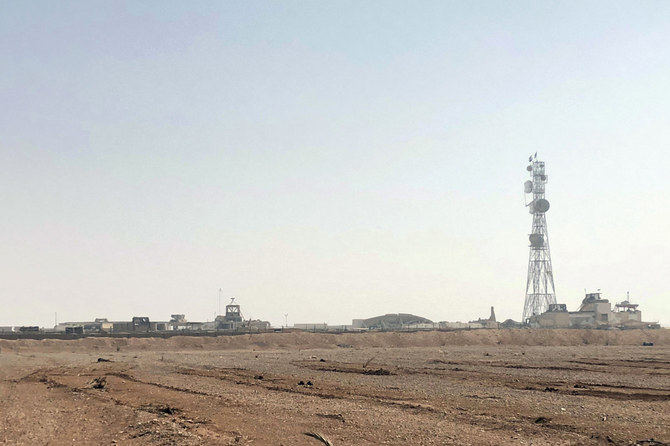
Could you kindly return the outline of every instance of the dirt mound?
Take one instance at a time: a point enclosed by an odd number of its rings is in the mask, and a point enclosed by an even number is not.
[[[241,350],[313,349],[348,348],[425,347],[481,345],[542,346],[613,345],[641,345],[646,342],[656,345],[670,345],[670,330],[665,329],[651,330],[562,330],[540,329],[510,329],[506,330],[479,330],[444,332],[435,331],[419,332],[383,332],[341,333],[337,334],[302,332],[268,333],[211,337],[189,336],[177,336],[169,338],[86,338],[75,340],[0,340],[0,350],[7,352],[29,352],[33,351],[48,352],[68,351],[77,352],[104,351],[122,351]]]

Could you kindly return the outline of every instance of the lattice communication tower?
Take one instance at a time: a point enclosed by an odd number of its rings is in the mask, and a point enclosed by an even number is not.
[[[540,314],[547,311],[550,304],[556,304],[553,273],[550,254],[549,240],[546,219],[546,213],[549,209],[549,203],[545,198],[545,186],[548,180],[545,170],[545,162],[537,160],[537,153],[529,158],[530,163],[527,167],[531,179],[524,183],[524,193],[533,195],[531,201],[526,204],[533,219],[531,234],[529,234],[530,250],[525,301],[522,321],[527,323],[531,316]]]

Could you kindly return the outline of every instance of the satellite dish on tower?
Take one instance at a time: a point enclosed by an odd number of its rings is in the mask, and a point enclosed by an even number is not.
[[[536,200],[534,204],[534,211],[538,213],[544,213],[548,211],[550,207],[549,201],[543,198],[542,198],[537,200]]]

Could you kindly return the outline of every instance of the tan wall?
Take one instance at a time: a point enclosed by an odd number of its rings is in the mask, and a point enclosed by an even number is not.
[[[620,324],[624,324],[628,322],[641,322],[641,311],[629,312],[625,311],[623,312],[616,312],[612,313],[612,319],[613,323]]]
[[[587,312],[581,312],[577,313],[569,313],[570,323],[570,327],[591,327],[595,325],[594,314]]]
[[[611,311],[611,305],[608,301],[608,303],[597,303],[596,306],[596,312],[602,314],[610,313]]]
[[[538,318],[538,322],[540,327],[547,328],[566,328],[570,326],[570,317],[569,313],[565,312],[548,312],[543,314]]]

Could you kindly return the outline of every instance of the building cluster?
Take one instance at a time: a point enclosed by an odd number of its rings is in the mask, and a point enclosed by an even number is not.
[[[0,334],[9,334],[16,333],[20,334],[45,333],[75,335],[116,334],[154,334],[182,332],[215,332],[222,331],[226,332],[245,331],[262,331],[271,329],[269,321],[253,320],[244,320],[240,310],[240,306],[231,302],[226,308],[225,314],[217,316],[213,322],[188,322],[184,314],[172,314],[169,321],[151,321],[149,317],[137,316],[128,321],[110,321],[105,318],[97,318],[93,321],[77,322],[63,322],[58,324],[52,329],[41,329],[36,326],[8,327],[0,327]]]
[[[613,328],[629,329],[638,328],[660,328],[659,323],[642,321],[642,316],[637,304],[630,303],[629,299],[615,304],[614,309],[608,299],[602,298],[601,292],[586,294],[578,311],[569,312],[565,304],[551,304],[546,312],[531,317],[528,324],[532,327],[541,328],[602,328],[606,329]]]
[[[329,325],[325,323],[297,323],[290,327],[281,327],[285,329],[320,332],[365,331],[451,330],[530,328],[586,328],[609,329],[660,328],[658,323],[642,321],[642,316],[637,304],[633,304],[627,299],[613,305],[599,293],[587,293],[578,311],[569,312],[565,304],[551,304],[548,311],[531,317],[525,324],[509,319],[503,322],[497,322],[493,306],[488,317],[466,322],[434,322],[426,318],[407,313],[387,314],[365,319],[353,319],[351,325]],[[10,327],[0,327],[0,336],[43,335],[166,335],[184,333],[212,333],[259,332],[273,329],[268,321],[254,320],[244,320],[239,306],[232,301],[225,308],[225,314],[217,316],[212,322],[189,322],[183,314],[172,314],[169,321],[151,321],[149,317],[134,317],[128,321],[110,321],[104,317],[86,322],[65,322],[57,324],[53,329],[41,329],[36,326]]]
[[[481,318],[467,322],[451,322],[445,321],[437,322],[415,315],[402,313],[396,314],[387,314],[366,319],[354,319],[351,325],[341,326],[330,326],[324,323],[304,324],[295,324],[293,328],[310,331],[354,331],[377,330],[387,331],[414,330],[452,330],[487,329],[534,328],[573,328],[596,329],[614,329],[661,328],[657,322],[646,322],[642,320],[642,316],[637,304],[630,303],[628,299],[615,304],[613,309],[609,300],[602,298],[601,293],[588,293],[583,300],[581,306],[577,311],[569,312],[565,304],[549,304],[549,311],[531,317],[527,323],[517,322],[510,319],[503,322],[497,322],[493,306],[489,318]]]
[[[426,318],[406,313],[394,313],[382,315],[366,319],[353,319],[351,325],[329,325],[325,323],[302,323],[296,324],[291,328],[307,331],[368,331],[372,330],[387,331],[420,330],[444,330],[467,329],[494,329],[501,328],[500,324],[496,321],[494,309],[491,306],[491,315],[486,319],[478,319],[474,321],[466,322],[450,322],[444,321],[438,322],[434,322]]]

